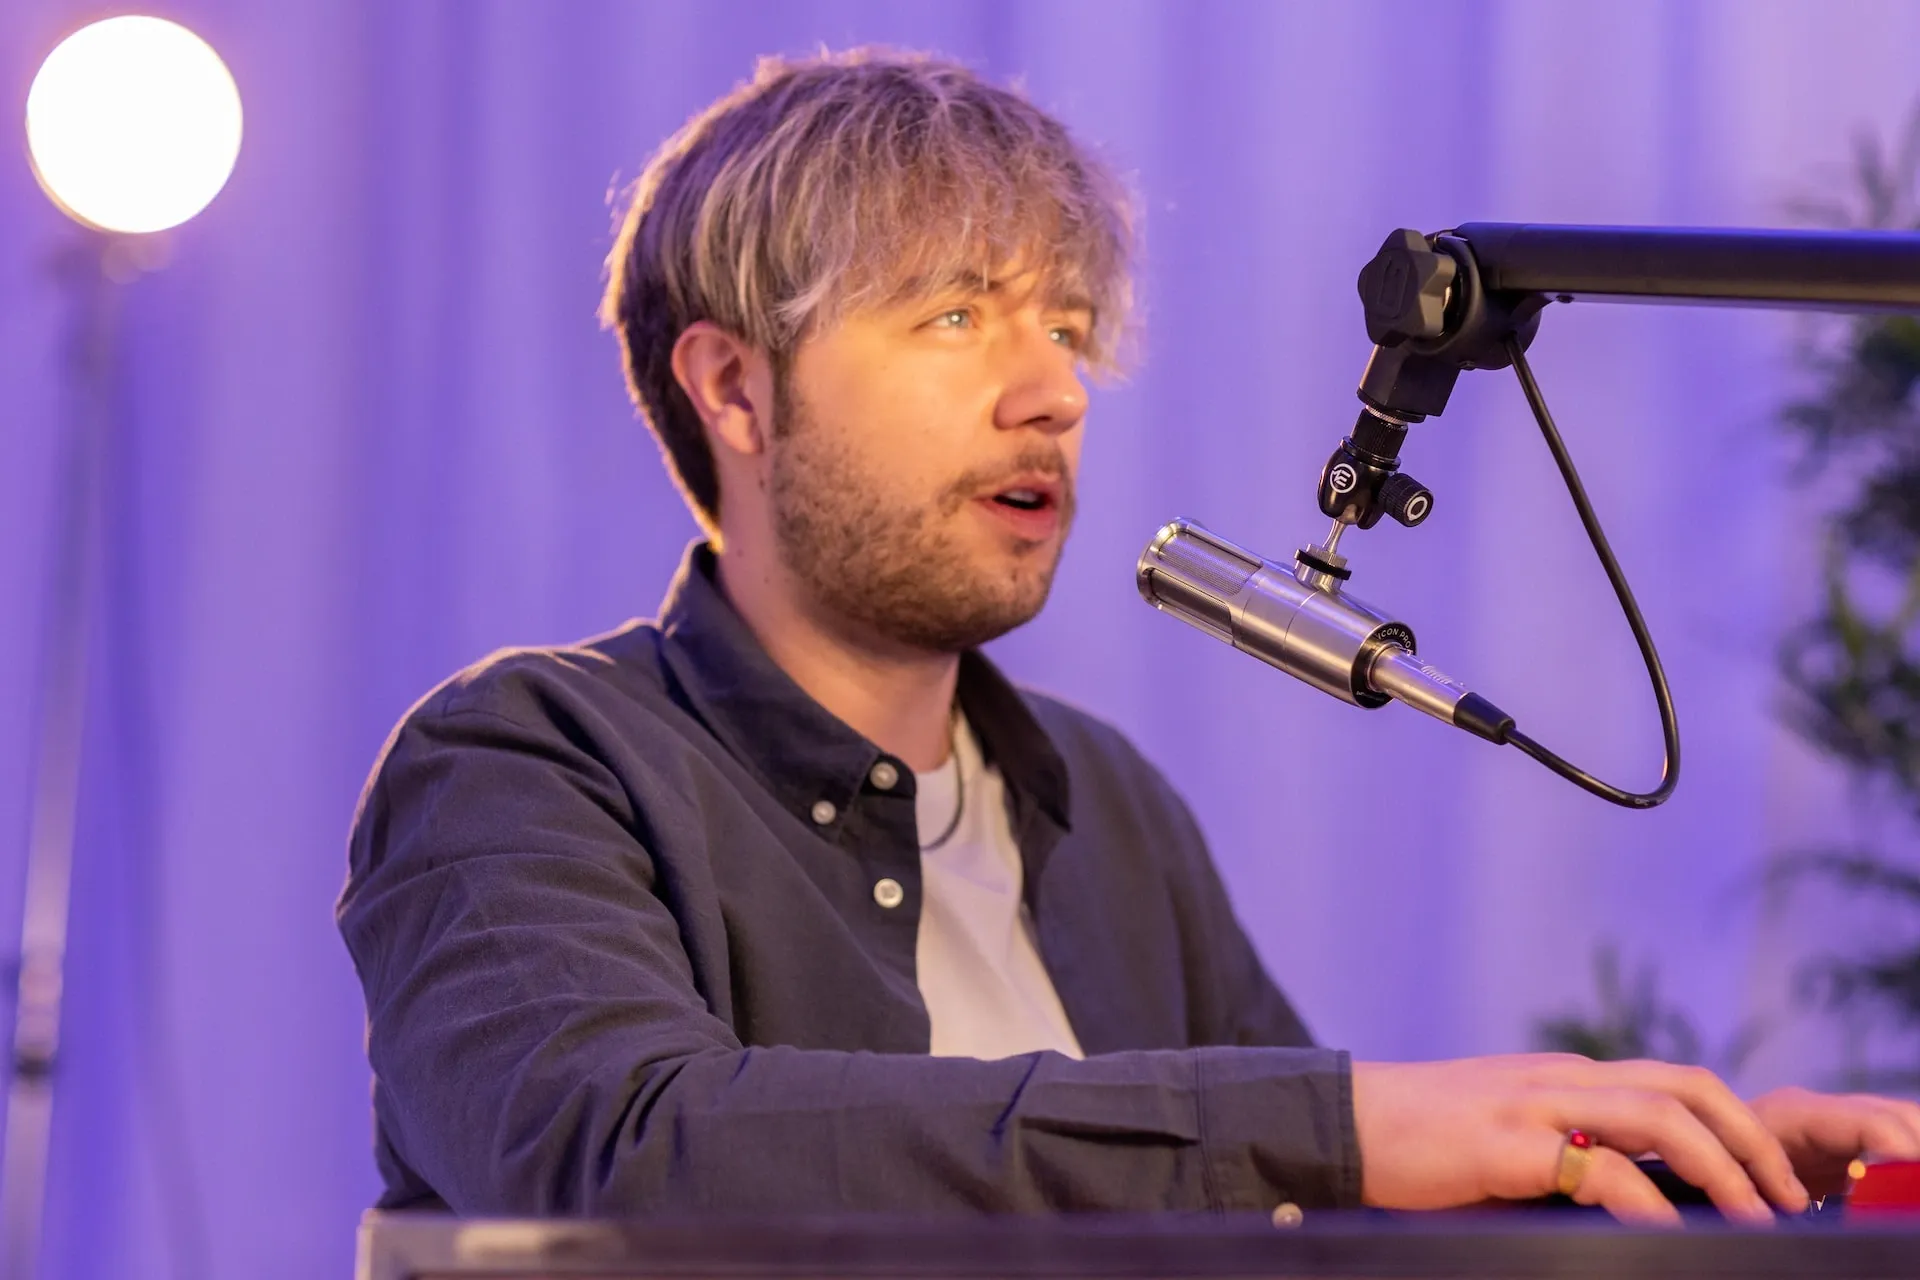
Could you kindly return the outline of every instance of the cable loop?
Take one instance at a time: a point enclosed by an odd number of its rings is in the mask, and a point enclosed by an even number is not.
[[[1517,337],[1508,337],[1505,346],[1523,390],[1595,552],[1623,610],[1650,677],[1660,717],[1665,751],[1661,781],[1652,792],[1630,792],[1599,780],[1517,730],[1509,730],[1506,740],[1553,772],[1601,798],[1632,809],[1654,808],[1669,798],[1677,785],[1680,766],[1679,733],[1670,688],[1651,636],[1624,575],[1610,547],[1568,451],[1556,427]]]

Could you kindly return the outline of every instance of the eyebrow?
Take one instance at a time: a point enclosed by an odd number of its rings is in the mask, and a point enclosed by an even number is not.
[[[1094,300],[1083,290],[1075,286],[1062,286],[1056,273],[1050,281],[1043,284],[1039,292],[1045,305],[1054,310],[1094,312]],[[980,292],[990,294],[1004,294],[1015,277],[1004,277],[989,279],[983,285],[978,277],[968,273],[957,273],[949,279],[929,283],[933,286],[925,291],[928,297],[951,291]]]
[[[1094,302],[1084,291],[1072,286],[1063,286],[1056,281],[1042,286],[1039,292],[1044,305],[1053,310],[1093,312]],[[988,282],[987,292],[1002,291],[1007,281],[994,280]]]

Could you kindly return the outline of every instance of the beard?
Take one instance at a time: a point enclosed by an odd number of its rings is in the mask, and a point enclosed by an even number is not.
[[[896,492],[881,468],[835,437],[784,387],[777,387],[770,476],[773,528],[784,563],[816,607],[880,640],[929,652],[956,653],[979,646],[1031,620],[1045,603],[1074,510],[1071,475],[1058,445],[1033,441],[1010,460],[966,471],[927,502]],[[1023,472],[1041,472],[1060,478],[1060,538],[1048,542],[983,553],[981,538],[963,536],[965,507],[996,484]]]

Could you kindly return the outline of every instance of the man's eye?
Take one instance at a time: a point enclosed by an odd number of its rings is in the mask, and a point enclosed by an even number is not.
[[[937,327],[957,328],[970,326],[972,319],[971,312],[965,308],[956,308],[944,312],[935,317],[932,323]]]
[[[1083,334],[1076,328],[1068,326],[1055,326],[1049,332],[1051,338],[1057,343],[1069,349],[1077,352],[1083,347],[1085,339]]]

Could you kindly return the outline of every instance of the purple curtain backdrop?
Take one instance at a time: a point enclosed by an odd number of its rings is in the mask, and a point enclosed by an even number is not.
[[[1131,380],[1095,393],[1078,529],[1047,614],[998,648],[1012,671],[1123,725],[1192,799],[1258,946],[1323,1039],[1371,1057],[1437,1056],[1524,1048],[1533,1017],[1580,1003],[1597,939],[1661,964],[1666,988],[1716,1039],[1755,1015],[1775,1028],[1741,1084],[1819,1077],[1857,1049],[1785,1006],[1792,961],[1852,918],[1769,915],[1740,886],[1768,854],[1796,840],[1869,830],[1871,809],[1778,726],[1771,646],[1812,600],[1811,498],[1789,490],[1772,414],[1794,385],[1795,322],[1762,313],[1587,306],[1552,312],[1535,363],[1669,662],[1689,754],[1679,797],[1651,815],[1610,810],[1532,766],[1397,708],[1363,716],[1144,608],[1130,581],[1144,539],[1178,513],[1278,558],[1320,531],[1311,481],[1352,414],[1366,348],[1352,278],[1388,230],[1479,220],[1780,225],[1788,198],[1840,185],[1853,131],[1900,123],[1920,83],[1920,6],[1816,0],[1279,3],[810,0],[714,5],[175,0],[152,8],[193,25],[229,59],[247,105],[246,144],[229,189],[168,243],[172,264],[127,288],[119,446],[110,465],[107,598],[93,681],[46,1275],[324,1278],[347,1274],[355,1216],[374,1194],[359,991],[330,921],[354,797],[389,726],[432,683],[499,646],[567,640],[651,612],[692,526],[625,401],[612,345],[592,318],[611,219],[607,197],[688,114],[745,76],[755,54],[874,41],[940,50],[1023,84],[1134,177],[1146,206],[1146,353]],[[1439,494],[1431,522],[1353,537],[1357,595],[1401,612],[1435,660],[1520,715],[1541,738],[1613,778],[1651,783],[1658,733],[1636,656],[1509,374],[1468,376],[1447,415],[1413,433],[1406,464]],[[0,175],[0,933],[17,919],[64,388],[58,351],[72,312],[47,263],[74,236],[10,145]],[[15,121],[36,63],[94,4],[17,0],[0,11],[1,116]]]

